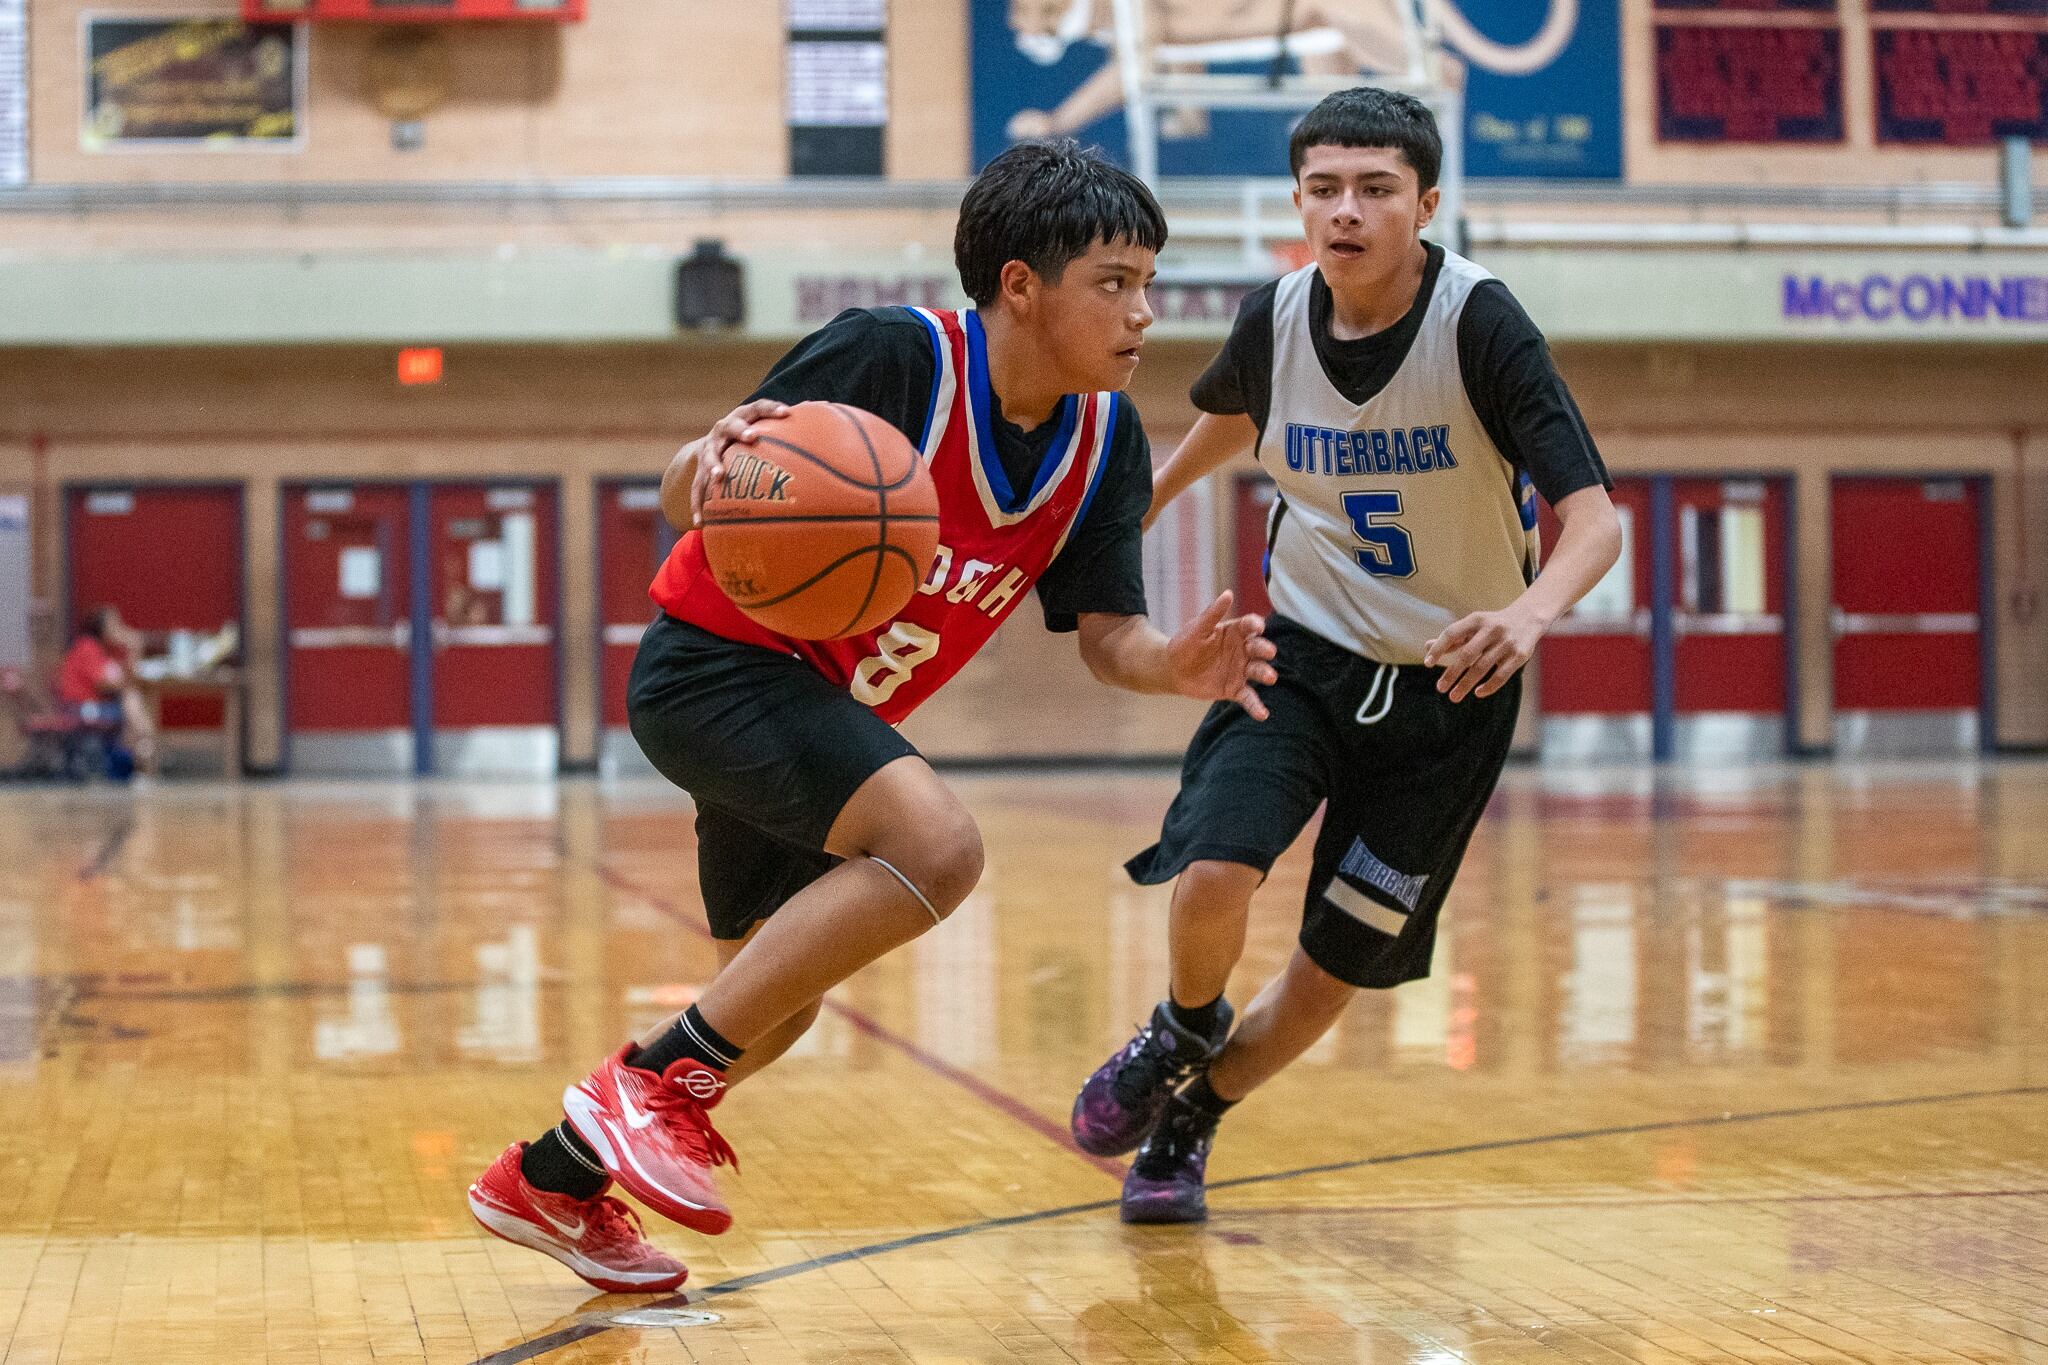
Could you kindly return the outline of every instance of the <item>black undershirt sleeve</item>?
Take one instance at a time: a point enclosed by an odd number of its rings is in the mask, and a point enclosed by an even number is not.
[[[1057,558],[1039,579],[1037,588],[1047,628],[1058,633],[1077,629],[1080,614],[1142,615],[1146,612],[1142,552],[1142,522],[1151,500],[1152,470],[1149,446],[1135,405],[1125,396],[1119,400],[1117,421],[1097,492]]]
[[[1543,336],[1503,283],[1490,279],[1477,286],[1467,300],[1458,325],[1458,350],[1468,397],[1494,445],[1513,463],[1527,472],[1540,495],[1553,505],[1572,493],[1591,486],[1613,487],[1604,463],[1578,409],[1553,362]]]
[[[792,405],[805,401],[835,401],[868,410],[897,427],[915,446],[921,441],[935,373],[935,359],[927,330],[913,315],[892,309],[848,309],[805,338],[774,364],[750,399],[770,399]]]
[[[1190,389],[1190,397],[1197,410],[1218,415],[1249,415],[1262,434],[1270,412],[1273,347],[1273,312],[1277,281],[1260,286],[1245,297],[1224,347]]]

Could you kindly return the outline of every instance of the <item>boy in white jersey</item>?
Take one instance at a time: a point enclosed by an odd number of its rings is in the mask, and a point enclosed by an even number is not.
[[[1170,990],[1147,1024],[1085,1083],[1072,1110],[1075,1141],[1099,1155],[1139,1149],[1122,1194],[1125,1222],[1185,1222],[1205,1218],[1205,1161],[1220,1115],[1320,1039],[1359,988],[1385,988],[1428,974],[1438,911],[1507,756],[1519,704],[1519,672],[1548,626],[1598,582],[1622,544],[1601,459],[1534,326],[1497,279],[1419,236],[1437,209],[1441,140],[1430,110],[1414,97],[1365,87],[1329,96],[1299,124],[1289,146],[1298,206],[1314,263],[1248,296],[1225,348],[1192,390],[1202,417],[1155,479],[1152,512],[1249,445],[1280,489],[1268,530],[1267,570],[1280,681],[1257,688],[1272,716],[1253,725],[1231,706],[1214,707],[1193,739],[1160,841],[1126,866],[1145,885],[1177,878],[1170,919]],[[1258,994],[1233,1033],[1223,987],[1242,952],[1251,894],[1325,800],[1298,947],[1286,969]],[[1534,575],[1534,491],[1556,507],[1563,533],[1540,577]]]

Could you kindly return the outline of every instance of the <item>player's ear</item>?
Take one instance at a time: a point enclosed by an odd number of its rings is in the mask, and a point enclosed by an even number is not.
[[[1019,310],[1028,309],[1041,283],[1039,276],[1026,262],[1012,259],[1003,265],[998,278],[998,299]]]
[[[1440,204],[1441,192],[1439,187],[1431,187],[1419,197],[1416,227],[1419,231],[1429,225],[1433,220]]]

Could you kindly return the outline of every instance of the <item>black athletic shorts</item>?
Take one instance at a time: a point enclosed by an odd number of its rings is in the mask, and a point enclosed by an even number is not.
[[[713,936],[733,940],[840,861],[822,849],[833,823],[854,792],[880,767],[918,751],[890,725],[794,655],[726,639],[664,614],[646,629],[628,683],[628,712],[632,735],[659,772],[691,795],[696,804],[701,892]]]
[[[1516,725],[1520,675],[1492,696],[1453,703],[1434,689],[1441,669],[1381,664],[1353,653],[1277,616],[1265,633],[1277,645],[1279,683],[1258,689],[1272,715],[1256,722],[1233,703],[1219,703],[1206,715],[1184,759],[1181,789],[1167,813],[1160,841],[1125,865],[1141,885],[1168,882],[1197,860],[1227,861],[1268,872],[1324,801],[1328,802],[1306,891],[1300,944],[1309,957],[1331,975],[1359,987],[1388,987],[1429,974],[1438,912],[1504,765]]]

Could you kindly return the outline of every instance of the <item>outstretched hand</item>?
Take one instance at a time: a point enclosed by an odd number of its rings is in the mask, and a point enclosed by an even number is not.
[[[1254,614],[1229,617],[1234,595],[1226,590],[1212,604],[1167,641],[1168,658],[1176,692],[1205,700],[1234,701],[1256,720],[1266,720],[1269,713],[1253,684],[1270,685],[1279,677],[1271,662],[1278,648],[1263,636],[1264,618]]]

